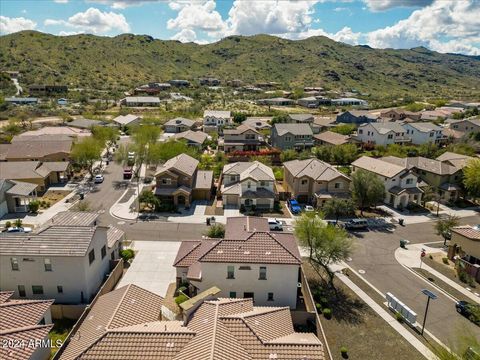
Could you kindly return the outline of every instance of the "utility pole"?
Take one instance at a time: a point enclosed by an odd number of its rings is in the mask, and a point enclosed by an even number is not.
[[[438,298],[437,295],[430,291],[426,289],[423,289],[422,292],[424,294],[427,296],[427,303],[425,312],[424,317],[423,323],[421,331],[421,335],[423,336],[427,315],[428,312],[430,299],[432,299],[434,300]]]

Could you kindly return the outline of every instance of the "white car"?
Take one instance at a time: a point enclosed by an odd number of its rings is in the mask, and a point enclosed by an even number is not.
[[[270,230],[277,231],[283,231],[283,224],[282,222],[278,220],[273,218],[269,218],[268,221],[269,226]]]
[[[133,160],[135,156],[135,152],[131,151],[133,152],[128,152],[128,158],[129,160]]]
[[[96,184],[103,183],[104,179],[103,175],[95,175],[94,179],[94,183]]]
[[[7,230],[8,233],[19,233],[17,232],[30,233],[32,230],[32,228],[28,227],[9,227]]]
[[[312,207],[314,206],[306,205],[304,209],[306,212],[313,212],[316,210]]]

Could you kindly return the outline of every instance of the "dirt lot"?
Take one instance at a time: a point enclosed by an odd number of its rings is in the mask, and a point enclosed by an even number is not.
[[[72,191],[68,190],[48,190],[43,196],[38,198],[38,200],[41,204],[42,209],[43,208],[47,208],[53,205],[64,198],[66,196]],[[44,204],[49,204],[47,205],[42,205]]]

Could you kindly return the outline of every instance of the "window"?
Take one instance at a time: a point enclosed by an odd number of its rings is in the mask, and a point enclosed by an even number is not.
[[[241,266],[240,265],[239,270],[251,270],[251,266]]]
[[[259,280],[266,280],[267,278],[267,269],[268,268],[260,266],[262,267],[259,268]]]
[[[89,253],[89,264],[92,264],[95,259],[95,253],[93,248]]]
[[[18,285],[18,289],[19,297],[26,297],[26,290],[24,285]]]
[[[406,184],[412,184],[413,183],[413,179],[410,178],[406,180]]]
[[[162,179],[162,184],[165,185],[170,185],[171,183],[171,179],[169,178],[166,178]]]
[[[428,135],[431,137],[435,136],[434,135],[434,133],[432,132]]]
[[[232,181],[232,182],[236,180],[236,176],[235,175],[231,175],[230,177],[230,181]]]
[[[308,180],[304,179],[302,180],[301,181],[302,186],[303,185],[307,184]]]
[[[57,287],[57,291],[59,294],[63,294],[63,286],[58,285]]]
[[[247,184],[247,188],[250,189],[251,188],[251,184],[249,181]]]
[[[42,295],[44,294],[43,290],[43,286],[36,285],[32,285],[32,293],[35,295]]]
[[[267,297],[267,301],[274,301],[274,293],[272,292],[268,292]]]
[[[235,291],[231,291],[229,294],[229,297],[232,298],[236,298],[236,292]]]
[[[106,255],[106,246],[104,245],[101,249],[101,258],[103,259]]]
[[[363,129],[360,129],[359,132],[359,134],[363,134]]]
[[[260,181],[260,186],[264,187],[266,185],[266,181]]]
[[[50,259],[46,258],[44,260],[44,265],[45,271],[52,271],[52,265]]]
[[[228,266],[227,269],[227,279],[232,279],[236,278],[234,276],[234,266]]]
[[[11,258],[11,267],[13,271],[18,271],[19,269],[18,261],[17,258]]]
[[[389,139],[393,139],[393,134],[389,134],[387,138]]]
[[[288,142],[292,141],[291,140],[291,138],[292,137],[289,136],[285,137],[285,141]]]
[[[343,188],[342,187],[342,183],[337,182],[337,183],[334,184],[334,188],[337,189]]]

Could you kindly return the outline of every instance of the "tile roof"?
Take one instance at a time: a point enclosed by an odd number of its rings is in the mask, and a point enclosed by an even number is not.
[[[243,123],[236,128],[234,129],[225,129],[223,133],[228,135],[231,134],[242,134],[247,131],[252,131],[256,133],[258,133],[258,131],[254,128],[247,125]]]
[[[117,123],[122,125],[126,125],[130,124],[130,123],[138,120],[142,118],[141,117],[137,115],[129,114],[125,115],[121,115],[114,118],[113,121]],[[132,101],[134,100],[129,100]]]
[[[480,240],[480,230],[476,229],[469,225],[463,225],[465,226],[460,226],[452,228],[452,232],[456,233],[472,240]]]
[[[7,190],[6,193],[8,194],[22,196],[27,196],[31,194],[38,186],[39,185],[25,182],[16,181],[12,181],[13,184],[14,182],[14,186]]]
[[[442,128],[435,124],[428,122],[413,122],[415,123],[410,123],[408,124],[419,131],[423,132],[438,131],[442,130]]]
[[[17,344],[26,344],[35,343],[36,341],[46,339],[50,331],[53,327],[53,325],[38,325],[20,329],[16,331],[2,334],[1,338],[5,341],[11,341]],[[31,359],[38,348],[38,346],[20,346],[8,348],[0,347],[0,359],[19,360]]]
[[[124,237],[125,233],[121,230],[111,225],[108,227],[107,234],[107,245],[109,248],[113,248],[115,246],[117,242],[121,241]]]
[[[360,125],[360,127],[371,126],[380,134],[386,134],[392,131],[397,133],[401,133],[406,131],[405,130],[401,125],[400,123],[396,122],[372,122],[372,123]]]
[[[253,232],[257,231],[268,232],[269,230],[268,220],[262,217],[244,216],[237,217],[228,217],[226,222],[225,233],[225,239],[245,239],[249,237]]]
[[[218,240],[204,239],[205,240],[192,241],[188,240],[186,241],[182,241],[176,257],[174,261],[173,265],[177,267],[188,267],[195,263],[199,259],[207,252],[218,243]]]
[[[201,131],[195,131],[190,130],[176,134],[172,137],[177,140],[181,139],[185,139],[191,142],[197,143],[199,144],[203,144],[208,137],[208,134],[205,133]]]
[[[193,175],[197,168],[199,161],[190,156],[183,153],[170,159],[165,162],[159,169],[156,173],[156,175],[160,174],[166,171],[173,169],[177,170],[188,176],[193,176]]]
[[[330,131],[326,131],[319,134],[314,135],[314,139],[333,145],[340,145],[348,143],[350,138],[348,135],[344,135],[334,132]]]
[[[205,110],[204,113],[203,117],[210,117],[225,118],[229,118],[231,117],[231,113],[230,111],[214,110]]]
[[[213,184],[213,171],[207,170],[198,170],[194,181],[193,188],[196,189],[211,189]]]
[[[317,181],[330,181],[335,179],[339,177],[349,180],[347,176],[329,164],[320,160],[314,158],[314,159],[299,160],[295,160],[289,161],[284,163],[284,167],[296,178],[300,178],[306,176]]]
[[[53,138],[46,135],[42,136],[17,136],[12,139],[12,143],[7,152],[6,159],[18,159],[25,158],[38,159],[52,154],[61,153],[69,154],[73,145],[72,139],[68,137],[62,138],[57,134]]]
[[[302,122],[311,122],[315,119],[314,118],[312,114],[304,113],[302,114],[288,114],[289,118],[295,121]]]
[[[273,125],[276,130],[279,137],[289,133],[293,135],[313,135],[313,132],[309,124],[303,123],[298,124],[288,123],[277,123]]]
[[[50,222],[52,224],[64,226],[94,226],[100,214],[96,212],[67,211],[64,211],[59,213],[52,218]]]
[[[264,164],[257,161],[251,162],[238,162],[225,165],[222,171],[223,175],[227,174],[236,174],[240,175],[240,182],[248,178],[251,178],[256,181],[274,181],[275,179],[272,169],[268,166]]]
[[[33,136],[54,135],[65,135],[71,137],[80,137],[91,136],[91,131],[68,126],[46,126],[36,130],[27,131],[23,133],[18,135],[19,137],[28,136]]]
[[[388,157],[379,159],[363,156],[358,159],[352,163],[353,166],[375,173],[385,177],[391,178],[408,168],[399,164],[387,161]]]
[[[193,120],[188,119],[180,117],[178,117],[168,121],[163,125],[166,126],[173,126],[180,125],[180,124],[188,127],[192,127],[195,123],[195,121]]]
[[[1,177],[7,179],[11,180],[34,179],[41,179],[45,177],[39,174],[36,170],[41,164],[37,161],[15,161],[13,162],[0,162],[0,171]]]

